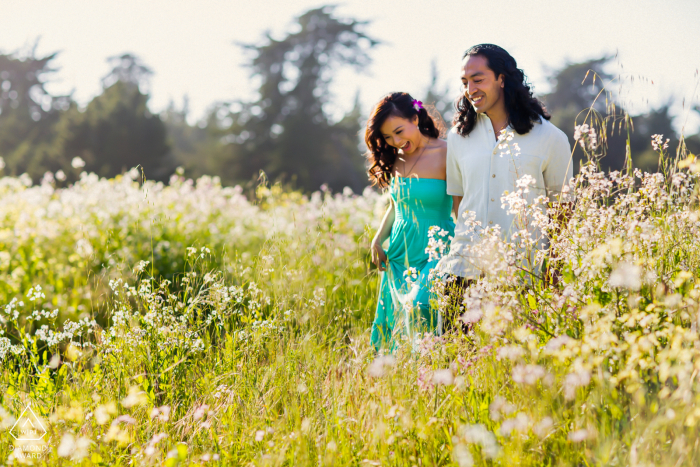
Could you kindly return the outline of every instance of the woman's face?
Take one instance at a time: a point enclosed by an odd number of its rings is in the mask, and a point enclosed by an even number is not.
[[[411,119],[407,119],[397,116],[392,115],[386,119],[380,128],[381,133],[388,145],[399,149],[405,154],[411,154],[416,148],[421,140],[422,136],[418,127],[418,116],[414,115]]]

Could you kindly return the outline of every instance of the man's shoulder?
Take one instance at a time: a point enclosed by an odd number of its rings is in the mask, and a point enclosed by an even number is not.
[[[459,142],[463,144],[467,143],[475,138],[470,137],[475,133],[476,127],[468,134],[466,135],[460,135],[459,129],[457,125],[453,125],[447,135],[447,139],[448,143],[452,143]]]
[[[533,129],[543,137],[548,139],[557,140],[561,140],[566,139],[568,142],[568,137],[563,131],[548,120],[540,117],[540,123],[535,123]]]
[[[459,134],[457,126],[455,124],[449,131],[446,138],[447,145],[448,147],[452,147],[456,144],[460,144],[458,143],[465,138],[463,137]]]

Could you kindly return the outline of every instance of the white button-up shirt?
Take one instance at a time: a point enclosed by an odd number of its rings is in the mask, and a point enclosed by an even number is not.
[[[510,238],[513,219],[502,206],[501,197],[505,191],[513,192],[517,189],[515,181],[525,175],[529,175],[536,181],[526,198],[530,202],[540,195],[546,195],[554,203],[573,174],[571,149],[567,136],[550,122],[544,119],[523,136],[508,127],[508,131],[514,134],[506,149],[500,148],[490,120],[485,114],[478,114],[476,124],[468,136],[462,138],[453,127],[447,138],[447,160],[446,189],[448,194],[463,197],[458,210],[459,216],[449,254],[442,258],[437,267],[442,272],[468,278],[478,277],[479,272],[470,263],[464,247],[477,240],[474,236],[466,233],[464,213],[470,211],[475,213],[475,220],[480,222],[482,227],[500,225],[503,238]],[[504,154],[509,148],[511,154]]]

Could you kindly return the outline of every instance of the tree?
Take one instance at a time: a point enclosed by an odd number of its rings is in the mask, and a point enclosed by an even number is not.
[[[613,78],[605,69],[611,57],[606,57],[565,65],[562,69],[553,71],[549,80],[552,86],[551,92],[542,97],[552,118],[552,122],[566,133],[574,150],[575,171],[577,171],[585,156],[574,140],[574,126],[586,123],[595,127],[598,133],[603,158],[598,161],[603,170],[623,170],[626,166],[628,139],[632,165],[646,171],[656,171],[658,166],[658,154],[652,151],[650,143],[652,134],[663,134],[672,140],[671,145],[677,144],[677,138],[672,126],[672,118],[669,114],[669,104],[641,115],[631,116],[612,97],[605,87]]]
[[[106,177],[112,177],[139,165],[148,178],[165,180],[173,169],[172,164],[167,158],[169,147],[166,141],[166,129],[159,116],[151,113],[147,106],[149,96],[140,90],[146,86],[151,72],[132,54],[109,58],[115,67],[103,80],[104,92],[92,100],[83,112],[75,107],[68,111],[58,124],[56,146],[62,160],[70,160],[75,156],[81,157],[86,163],[84,170]]]
[[[57,52],[43,57],[36,57],[36,45],[26,53],[0,54],[0,155],[6,163],[4,174],[18,175],[27,172],[36,182],[47,170],[55,170],[63,165],[53,157],[51,151],[54,128],[62,113],[72,105],[71,96],[52,96],[44,88],[51,74],[57,71],[49,65],[56,58]]]
[[[549,80],[552,89],[550,93],[543,97],[550,111],[559,111],[563,109],[574,109],[579,112],[592,106],[599,112],[605,112],[605,95],[601,93],[605,82],[611,80],[613,76],[605,71],[605,67],[609,62],[611,57],[606,56],[601,58],[589,60],[579,63],[569,63],[559,70],[552,71]]]
[[[645,114],[635,116],[631,118],[633,129],[629,135],[629,143],[634,165],[643,171],[650,172],[656,172],[659,166],[659,156],[658,152],[654,151],[651,145],[651,136],[654,134],[660,134],[664,135],[664,139],[669,138],[669,148],[675,149],[679,141],[673,126],[673,117],[669,114],[670,106],[670,102],[657,109],[653,109]]]
[[[360,71],[370,63],[368,51],[378,43],[360,30],[367,23],[333,16],[333,6],[310,10],[297,18],[298,30],[277,41],[268,34],[263,44],[242,46],[253,56],[248,65],[252,72],[252,77],[260,82],[257,99],[252,102],[237,102],[219,123],[221,144],[217,159],[218,171],[227,180],[233,182],[244,181],[256,176],[262,170],[273,180],[287,178],[306,190],[315,190],[325,182],[335,189],[348,185],[357,190],[366,184],[363,159],[357,147],[359,127],[355,114],[360,115],[357,107],[338,123],[332,123],[323,107],[331,101],[328,88],[337,67],[349,65]]]
[[[211,138],[206,124],[190,125],[187,120],[189,113],[189,102],[186,95],[183,100],[182,109],[177,109],[172,101],[164,112],[160,115],[165,126],[171,151],[169,157],[173,164],[184,168],[188,176],[196,178],[205,174],[215,173],[213,167],[210,167],[211,158],[206,157],[215,145],[215,139]],[[217,124],[214,120],[211,124]]]
[[[451,93],[448,85],[439,89],[439,79],[436,62],[433,60],[431,63],[431,76],[429,85],[423,102],[428,106],[426,108],[434,119],[439,116],[441,119],[446,131],[449,131],[454,113],[454,104],[456,96]]]
[[[551,93],[541,96],[551,117],[551,122],[567,134],[574,153],[574,172],[578,171],[581,163],[585,161],[585,155],[576,145],[574,138],[574,126],[586,123],[596,128],[605,156],[599,161],[602,168],[606,170],[620,170],[624,167],[626,152],[609,151],[612,136],[619,131],[619,110],[605,91],[605,83],[610,81],[613,77],[604,69],[611,57],[598,58],[579,63],[570,63],[558,70],[554,70],[549,78]]]
[[[685,142],[689,151],[696,156],[700,156],[700,131],[696,134],[691,136],[686,137]],[[700,114],[700,106],[697,105],[693,107],[694,111]]]

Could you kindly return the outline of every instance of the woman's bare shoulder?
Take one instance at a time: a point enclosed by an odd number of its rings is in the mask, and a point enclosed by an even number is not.
[[[444,140],[440,139],[436,139],[432,142],[431,142],[435,152],[438,157],[443,160],[446,160],[447,146],[447,142]]]
[[[431,150],[442,153],[446,153],[447,146],[447,142],[445,140],[439,139],[434,139],[430,141],[429,146]]]

